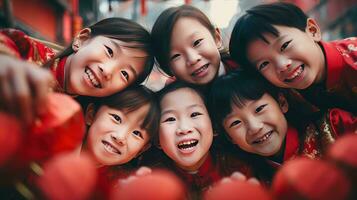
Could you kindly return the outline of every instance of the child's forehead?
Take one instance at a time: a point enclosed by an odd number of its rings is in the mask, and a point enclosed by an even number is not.
[[[181,88],[170,92],[163,96],[163,97],[160,103],[161,109],[166,110],[164,109],[179,111],[197,107],[204,108],[205,108],[204,100],[202,98],[194,89],[188,88]]]
[[[183,101],[183,99],[190,99],[194,101],[198,101],[202,102],[203,100],[199,93],[195,90],[191,88],[187,87],[182,87],[169,92],[164,95],[161,101],[161,102],[167,99],[178,101]],[[178,97],[180,98],[177,98]]]

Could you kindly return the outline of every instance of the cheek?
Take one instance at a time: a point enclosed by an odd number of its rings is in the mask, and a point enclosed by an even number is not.
[[[168,146],[169,142],[170,144],[171,139],[170,135],[173,135],[172,130],[172,128],[167,126],[160,126],[159,135],[159,142],[162,147],[164,146]]]
[[[184,61],[183,60],[182,58],[180,61],[177,61],[173,64],[172,64],[170,68],[172,72],[175,76],[179,76],[185,74],[186,70],[187,72],[187,67]]]
[[[237,145],[241,146],[246,144],[246,140],[244,136],[244,134],[242,134],[242,131],[236,130],[232,131],[230,131],[229,134],[229,136],[232,142]]]

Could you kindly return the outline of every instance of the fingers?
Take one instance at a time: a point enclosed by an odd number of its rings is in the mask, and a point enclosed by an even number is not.
[[[249,183],[255,185],[260,185],[260,183],[256,178],[252,177],[253,178],[250,178],[246,181]]]
[[[33,113],[32,102],[32,98],[30,90],[30,87],[27,81],[26,75],[24,70],[19,69],[21,68],[15,68],[18,70],[15,70],[15,74],[10,74],[13,78],[14,97],[16,101],[14,102],[17,104],[16,108],[16,112],[18,116],[24,120],[26,124],[30,124],[33,119],[34,111]]]
[[[51,88],[54,81],[54,79],[52,75],[49,71],[40,69],[39,69],[35,71],[31,69],[28,73],[28,79],[31,86],[32,94],[33,98],[34,98],[32,102],[33,102],[34,109],[37,114],[39,114],[43,113],[44,104],[46,100],[46,97],[49,91],[49,88]]]
[[[259,181],[256,178],[252,177],[248,179],[247,178],[243,173],[239,172],[235,172],[230,175],[232,176],[222,178],[219,183],[223,184],[225,183],[229,183],[233,181],[241,181],[245,182],[246,181],[248,183],[255,185],[260,185]]]
[[[35,65],[15,58],[3,55],[0,55],[0,64],[1,62],[0,71],[0,109],[6,112],[17,115],[16,116],[27,124],[31,123],[34,119],[34,116],[40,111],[43,104],[49,88],[53,82],[53,78],[51,74],[48,70],[42,69]]]
[[[0,109],[9,113],[15,114],[14,109],[13,100],[12,102],[13,96],[13,95],[11,87],[11,79],[9,79],[9,72],[7,69],[3,68],[0,67],[0,96],[1,94],[0,103]]]
[[[148,175],[152,173],[152,169],[148,167],[144,166],[141,167],[136,171],[134,175],[130,175],[130,176],[124,179],[119,179],[119,185],[122,185],[127,184],[139,178],[140,177]]]
[[[142,176],[146,175],[151,174],[152,171],[151,168],[144,166],[142,167],[141,167],[137,170],[135,174],[138,176]]]
[[[239,172],[235,172],[230,176],[233,180],[246,181],[247,179],[247,177],[243,174]]]

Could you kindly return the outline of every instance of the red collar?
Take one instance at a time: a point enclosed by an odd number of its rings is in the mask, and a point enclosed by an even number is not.
[[[333,43],[323,42],[321,41],[320,43],[322,47],[324,53],[327,71],[326,88],[329,89],[336,85],[338,82],[341,76],[342,70],[345,64],[343,57]]]
[[[185,177],[185,181],[186,181],[191,184],[197,184],[200,186],[204,186],[209,185],[219,180],[220,180],[221,176],[220,177],[219,171],[214,163],[212,156],[209,154],[204,162],[198,170],[197,173],[190,173],[182,169],[177,167],[178,170],[180,174],[184,177]]]
[[[296,129],[290,126],[289,125],[286,136],[286,141],[284,155],[284,161],[288,160],[292,157],[298,153],[299,144],[298,133]]]
[[[269,164],[275,168],[279,168],[285,161],[290,159],[299,152],[299,144],[298,133],[296,129],[290,126],[289,125],[286,135],[285,140],[285,144],[284,155],[282,163],[275,161],[274,161],[270,159],[266,159]]]

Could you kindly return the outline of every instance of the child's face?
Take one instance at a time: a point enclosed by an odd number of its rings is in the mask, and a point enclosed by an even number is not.
[[[97,36],[93,38],[81,39],[78,50],[75,53],[68,57],[66,64],[66,72],[67,88],[69,93],[81,95],[102,97],[103,96],[107,96],[122,90],[135,81],[144,70],[147,53],[140,49],[128,48],[128,44],[118,40],[102,36]]]
[[[87,147],[97,162],[103,165],[118,165],[126,163],[130,161],[145,149],[149,144],[149,136],[146,130],[140,127],[149,110],[149,105],[147,104],[137,110],[127,113],[122,112],[122,111],[105,106],[100,107],[96,114],[88,133]]]
[[[240,108],[233,104],[232,107],[232,111],[223,121],[223,126],[234,144],[238,145],[243,150],[252,153],[264,156],[271,156],[277,153],[280,149],[287,131],[287,122],[283,113],[287,111],[287,103],[282,103],[281,107],[274,98],[268,94],[264,94],[259,100],[251,100],[247,101],[244,107]]]
[[[220,64],[220,56],[218,48],[221,46],[221,38],[219,33],[217,30],[215,38],[212,35],[209,30],[198,21],[192,18],[187,17],[183,17],[176,22],[173,29],[170,47],[171,48],[170,55],[170,68],[173,74],[178,78],[187,82],[200,85],[209,83],[216,77]]]
[[[274,26],[280,34],[280,36],[276,37],[271,34],[263,34],[269,43],[267,43],[260,39],[255,40],[248,45],[247,54],[249,60],[263,76],[273,84],[279,87],[287,88],[304,89],[315,83],[322,81],[324,70],[324,56],[322,50],[316,42],[320,40],[319,33],[312,33],[310,29],[307,28],[306,33],[298,29],[284,26]]]
[[[202,99],[194,90],[187,88],[182,88],[165,95],[160,104],[162,112],[161,114],[159,134],[160,145],[164,152],[181,168],[187,170],[197,170],[204,161],[209,151],[213,138],[213,131],[210,119],[205,105]]]

